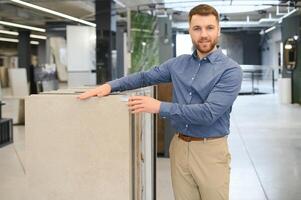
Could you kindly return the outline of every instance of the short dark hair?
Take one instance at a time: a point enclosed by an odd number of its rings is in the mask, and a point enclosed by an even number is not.
[[[201,4],[197,6],[196,6],[190,10],[189,15],[189,24],[191,21],[191,19],[193,15],[199,15],[204,16],[213,15],[215,16],[218,23],[219,23],[219,15],[215,8],[209,5],[205,4]]]

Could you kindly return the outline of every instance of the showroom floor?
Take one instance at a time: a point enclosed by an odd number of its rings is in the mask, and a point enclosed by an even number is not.
[[[230,194],[230,200],[299,200],[301,195],[301,123],[300,119],[301,113],[301,106],[297,105],[280,105],[277,94],[265,94],[267,95],[244,96],[240,96],[233,107],[231,133],[229,137],[230,150],[232,154]],[[25,189],[25,164],[24,125],[14,126],[14,143],[0,148],[0,199],[7,200],[23,200]],[[170,178],[169,159],[165,158],[158,158],[157,165],[157,200],[173,200]],[[7,104],[3,109],[3,116],[8,116],[15,111],[14,104],[7,100]]]

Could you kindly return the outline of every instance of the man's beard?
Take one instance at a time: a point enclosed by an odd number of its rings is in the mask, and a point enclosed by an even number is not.
[[[205,54],[211,52],[215,47],[218,42],[218,38],[214,40],[212,40],[202,39],[197,42],[193,41],[192,41],[194,48],[198,50],[200,53]],[[209,42],[207,43],[205,48],[201,46],[205,45],[204,44],[200,44],[200,42]]]

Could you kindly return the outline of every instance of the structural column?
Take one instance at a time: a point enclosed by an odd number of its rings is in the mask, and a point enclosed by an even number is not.
[[[112,37],[111,20],[112,4],[111,0],[95,0],[96,26],[96,78],[97,84],[99,84],[103,83],[112,79],[112,57],[111,53],[112,47]]]
[[[28,77],[29,79],[29,68],[31,64],[31,54],[30,37],[30,31],[25,30],[21,30],[20,32],[19,30],[18,40],[19,38],[18,49],[18,67],[21,68],[26,68]]]
[[[39,40],[38,53],[38,65],[41,66],[45,65],[46,63],[46,42],[45,40],[41,40],[40,42]]]
[[[116,68],[117,72],[116,71],[117,77],[115,78],[119,78],[123,76],[124,76],[124,64],[125,66],[124,59],[124,55],[126,52],[124,51],[125,47],[125,41],[124,34],[127,30],[127,23],[123,21],[119,22],[117,22],[116,39],[117,60],[117,64]]]

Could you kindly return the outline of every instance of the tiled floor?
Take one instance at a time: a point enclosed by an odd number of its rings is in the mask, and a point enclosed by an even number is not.
[[[230,146],[233,156],[232,170],[231,199],[256,199],[279,200],[300,200],[301,198],[301,142],[301,107],[298,105],[280,105],[276,95],[261,95],[253,98],[247,96],[239,97],[234,108],[232,122],[233,122],[232,133],[230,139]],[[250,169],[247,173],[243,173],[246,169]],[[245,155],[246,159],[240,157]],[[250,184],[249,188],[245,187]],[[256,194],[253,198],[250,197]]]
[[[233,107],[231,133],[229,137],[230,150],[232,154],[230,194],[230,200],[301,200],[301,194],[301,110],[301,106],[297,105],[283,105],[279,104],[277,95],[270,94],[266,95],[246,96],[240,96]],[[25,165],[24,154],[25,150],[24,143],[24,126],[15,126],[15,143],[1,148],[0,149],[0,200],[23,200],[25,188],[25,176],[24,172]],[[157,168],[157,200],[173,200],[170,178],[169,160],[165,158],[159,158]],[[13,112],[14,108],[8,101],[8,105],[4,109],[4,116]]]

